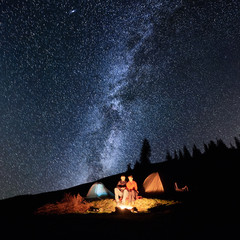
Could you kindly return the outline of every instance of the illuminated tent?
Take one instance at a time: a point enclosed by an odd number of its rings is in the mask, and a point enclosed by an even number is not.
[[[112,197],[115,195],[105,187],[103,183],[97,182],[93,184],[89,190],[87,194],[86,198],[103,198]]]
[[[158,172],[153,172],[155,173],[150,174],[145,180],[143,184],[144,189],[146,193],[159,193],[164,192],[164,190],[163,185]]]

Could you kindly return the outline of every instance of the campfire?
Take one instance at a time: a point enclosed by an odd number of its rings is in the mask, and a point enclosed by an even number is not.
[[[126,205],[120,204],[122,205],[116,206],[115,211],[115,213],[138,213],[138,212],[137,208],[132,206]]]
[[[134,207],[126,205],[125,205],[120,205],[119,208],[123,210],[123,209],[127,209],[130,210]]]

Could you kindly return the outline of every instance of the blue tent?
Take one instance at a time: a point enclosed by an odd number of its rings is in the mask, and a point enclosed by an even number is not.
[[[112,197],[115,195],[105,187],[103,183],[97,182],[93,184],[89,190],[87,194],[86,198],[103,198]]]

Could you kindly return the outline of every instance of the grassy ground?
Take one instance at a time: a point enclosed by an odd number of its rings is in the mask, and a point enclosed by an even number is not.
[[[135,203],[135,207],[139,209],[139,214],[133,214],[126,211],[117,211],[111,214],[115,210],[116,202],[112,199],[108,199],[91,201],[87,201],[79,195],[74,195],[66,194],[64,198],[60,201],[52,204],[46,204],[36,210],[34,214],[29,214],[25,215],[18,212],[10,215],[0,215],[1,229],[2,235],[9,239],[13,239],[21,237],[32,240],[35,239],[55,239],[59,240],[64,239],[77,239],[86,236],[93,238],[118,239],[148,239],[152,237],[157,237],[165,240],[172,239],[220,239],[232,239],[236,236],[239,228],[235,220],[237,215],[231,213],[234,213],[235,207],[230,208],[230,204],[228,205],[219,198],[211,199],[205,196],[200,198],[187,194],[177,194],[178,198],[171,195],[167,199],[178,199],[178,201],[149,198],[138,199]],[[100,212],[92,214],[91,208],[99,208]],[[25,205],[22,205],[23,210]],[[216,205],[218,201],[220,204]]]
[[[168,206],[179,203],[179,202],[171,200],[166,200],[147,198],[144,198],[136,200],[133,206],[137,208],[138,212],[142,213],[147,212],[151,209],[160,206]],[[116,204],[115,200],[111,199],[105,199],[103,200],[99,200],[91,202],[92,206],[99,209],[100,211],[98,212],[106,213],[110,213],[115,211]]]
[[[62,214],[79,213],[83,214],[84,213],[93,213],[96,208],[96,213],[111,213],[115,211],[116,203],[114,199],[101,199],[89,202],[84,199],[80,195],[74,196],[66,194],[63,200],[54,204],[47,204],[37,209],[36,214]],[[134,207],[137,207],[138,212],[143,213],[147,212],[151,209],[162,206],[168,206],[178,204],[180,203],[178,201],[147,198],[143,198],[135,201]]]

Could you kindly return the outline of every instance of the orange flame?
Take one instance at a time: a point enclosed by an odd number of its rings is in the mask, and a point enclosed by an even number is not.
[[[119,208],[123,210],[123,209],[127,209],[131,210],[133,207],[126,205],[120,205]]]

